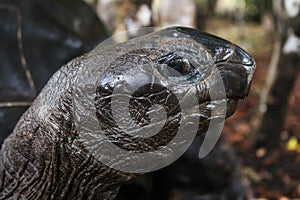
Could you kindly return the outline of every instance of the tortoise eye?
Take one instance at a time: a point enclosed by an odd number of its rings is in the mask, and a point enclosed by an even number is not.
[[[162,57],[159,61],[160,64],[164,64],[168,66],[165,70],[167,71],[169,76],[176,77],[184,76],[188,75],[194,66],[188,61],[188,59],[180,57],[174,54],[169,54],[167,55]]]
[[[187,75],[190,71],[192,66],[191,65],[187,59],[183,58],[179,58],[177,59],[172,60],[167,64],[172,70],[173,68],[176,72],[174,73],[173,74],[171,70],[169,70],[172,75],[176,77],[177,76],[182,76],[180,75],[184,76]],[[177,72],[179,73],[176,73]]]
[[[187,82],[192,82],[200,77],[200,73],[199,72],[190,62],[187,58],[184,58],[175,54],[170,53],[162,57],[157,61],[160,65],[159,69],[162,74],[163,75],[167,78],[172,80],[176,82],[184,82],[189,83]]]

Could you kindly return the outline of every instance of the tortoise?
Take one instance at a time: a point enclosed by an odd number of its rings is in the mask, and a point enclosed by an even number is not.
[[[0,4],[0,44],[1,48],[0,53],[0,115],[0,144],[12,131],[22,113],[27,109],[34,99],[36,95],[46,83],[54,72],[58,70],[60,66],[64,64],[69,60],[90,50],[100,42],[108,37],[103,25],[99,20],[90,7],[80,0],[46,0],[42,1],[34,0],[15,0],[13,1],[2,1]]]
[[[255,67],[254,59],[241,48],[221,38],[189,28],[179,27],[171,27],[127,42],[95,49],[70,61],[54,74],[30,107],[22,116],[11,135],[5,140],[0,153],[1,184],[0,195],[3,199],[114,199],[120,186],[124,183],[159,165],[155,159],[169,161],[177,149],[186,147],[189,141],[186,136],[193,132],[198,135],[207,131],[212,120],[230,116],[234,113],[237,102],[248,94]],[[150,115],[151,107],[158,104],[162,107],[154,107],[154,114],[159,113],[163,107],[166,111],[165,120],[160,120],[156,123],[163,125],[157,134],[144,136],[145,130],[152,130]],[[216,77],[219,73],[224,87],[225,96],[219,96],[220,91],[211,91],[210,88],[218,84]],[[149,153],[154,156],[154,160],[146,163],[139,163],[141,158],[135,159],[134,155],[143,155]],[[177,142],[173,142],[176,137],[180,127],[187,127]],[[226,113],[217,111],[217,106],[226,101]],[[143,165],[147,169],[136,168],[132,170],[128,166],[137,163]],[[115,154],[111,151],[110,146],[121,150],[125,154]],[[123,129],[118,122],[130,123],[129,129]],[[122,105],[123,100],[128,103],[129,115],[124,114],[126,107]],[[188,100],[185,108],[179,107],[186,98]],[[217,93],[217,99],[212,99],[212,93]],[[131,96],[125,92],[135,89]],[[185,115],[186,110],[193,112]],[[218,114],[211,115],[216,109]],[[190,97],[195,97],[196,101],[191,100]],[[159,150],[160,154],[152,154]],[[126,157],[127,153],[134,156]],[[165,147],[169,145],[172,151]]]

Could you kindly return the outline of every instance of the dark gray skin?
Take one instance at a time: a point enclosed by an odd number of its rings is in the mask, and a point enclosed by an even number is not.
[[[74,114],[78,114],[84,120],[87,107],[74,107],[74,99],[84,95],[87,87],[94,86],[94,105],[96,112],[95,118],[103,130],[109,130],[106,139],[123,149],[136,152],[142,152],[153,151],[166,144],[173,138],[177,131],[181,111],[175,97],[166,89],[171,87],[172,91],[192,91],[197,97],[200,109],[198,134],[205,132],[208,127],[212,105],[218,104],[218,101],[227,101],[227,117],[233,114],[238,100],[244,97],[248,94],[255,65],[254,60],[242,49],[231,43],[211,35],[187,28],[175,27],[162,30],[153,34],[124,43],[106,47],[101,49],[97,48],[89,53],[74,59],[60,69],[50,80],[31,106],[20,119],[13,132],[5,141],[2,147],[0,161],[1,176],[0,181],[1,185],[0,194],[0,199],[114,199],[118,189],[123,184],[139,174],[122,172],[106,166],[89,153],[86,146],[78,139],[81,133],[78,128],[89,129],[90,124],[85,127],[77,127]],[[148,64],[154,64],[151,69],[156,70],[159,84],[149,87],[145,86],[136,91],[131,102],[131,116],[141,127],[148,124],[149,118],[146,111],[151,105],[150,101],[163,105],[167,112],[168,119],[164,127],[158,134],[148,138],[133,137],[118,128],[111,116],[109,101],[113,90],[119,83],[136,84],[137,74]],[[214,71],[210,69],[211,66],[202,64],[209,61],[215,64],[223,79],[226,92],[226,99],[210,102],[209,98],[208,89],[213,83]],[[172,67],[181,74],[184,78],[175,79],[165,66]],[[179,56],[174,54],[174,47],[187,51],[191,50],[188,54]],[[97,139],[96,133],[91,133],[92,140],[102,144]],[[211,57],[201,58],[207,51]],[[192,65],[185,60],[195,58]],[[88,102],[87,98],[79,98],[83,103]],[[153,78],[151,74],[141,80]],[[119,161],[116,156],[111,161]],[[125,48],[130,51],[124,53]],[[194,68],[200,69],[195,72]]]

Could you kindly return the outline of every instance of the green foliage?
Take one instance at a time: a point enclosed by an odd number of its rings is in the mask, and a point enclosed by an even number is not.
[[[244,0],[246,4],[246,14],[245,12],[246,17],[253,21],[260,22],[262,18],[263,15],[268,12],[272,12],[272,0]]]
[[[239,7],[244,14],[244,15],[247,19],[248,20],[252,21],[259,22],[261,21],[262,17],[265,13],[272,12],[272,5],[273,1],[271,0],[232,0],[231,2],[236,8]],[[225,14],[227,18],[228,17],[232,17],[234,20],[234,14],[235,10],[236,9],[232,10],[232,13],[214,13],[214,7],[216,6],[217,0],[195,0],[196,3],[199,10],[200,8],[201,12],[206,13],[209,15],[213,15],[218,14],[216,15],[220,17],[224,17],[223,15]],[[230,0],[226,2],[230,3]]]
[[[197,7],[198,6],[202,8],[205,8],[207,5],[207,0],[196,0]]]

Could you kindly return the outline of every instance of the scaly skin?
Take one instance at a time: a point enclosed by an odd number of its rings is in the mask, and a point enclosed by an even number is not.
[[[102,129],[108,131],[105,139],[128,151],[139,152],[153,151],[166,144],[173,138],[177,131],[181,112],[176,99],[170,91],[192,92],[198,98],[200,118],[198,134],[207,131],[210,119],[210,113],[213,106],[219,102],[209,102],[209,87],[214,84],[213,77],[215,73],[210,66],[204,63],[214,63],[222,76],[226,93],[226,99],[219,99],[227,102],[227,117],[234,113],[237,101],[248,94],[255,64],[252,58],[237,46],[219,38],[187,28],[173,27],[124,43],[106,47],[101,49],[97,48],[91,52],[73,60],[59,70],[50,80],[31,106],[24,114],[15,128],[13,133],[6,140],[1,150],[0,163],[1,174],[0,187],[0,199],[114,199],[119,186],[138,175],[133,173],[119,171],[103,164],[89,152],[87,145],[92,145],[96,142],[101,147],[102,141],[93,130],[96,126],[100,125]],[[119,129],[111,115],[110,101],[115,87],[122,83],[126,83],[129,87],[137,85],[138,73],[144,71],[150,63],[151,69],[157,72],[161,86],[155,84],[150,87],[139,88],[130,104],[132,117],[138,125],[136,132],[150,121],[146,110],[151,106],[148,100],[161,104],[167,110],[168,118],[164,128],[156,135],[148,138],[134,137]],[[189,80],[178,80],[171,77],[164,65],[177,66],[176,70],[182,74],[193,75]],[[181,65],[186,59],[194,58],[194,64],[201,74],[183,69]],[[88,133],[91,143],[85,143],[80,140],[81,136]],[[153,78],[152,74],[143,73],[144,76],[139,82]],[[91,85],[95,89],[91,97],[86,91]],[[173,54],[179,49],[186,53],[179,57]],[[86,116],[90,109],[95,109],[95,116]],[[93,120],[88,120],[79,127],[77,119],[84,121],[88,118]],[[111,158],[112,162],[125,162],[116,157]],[[92,108],[86,106],[92,100]],[[94,120],[100,124],[89,124]]]

